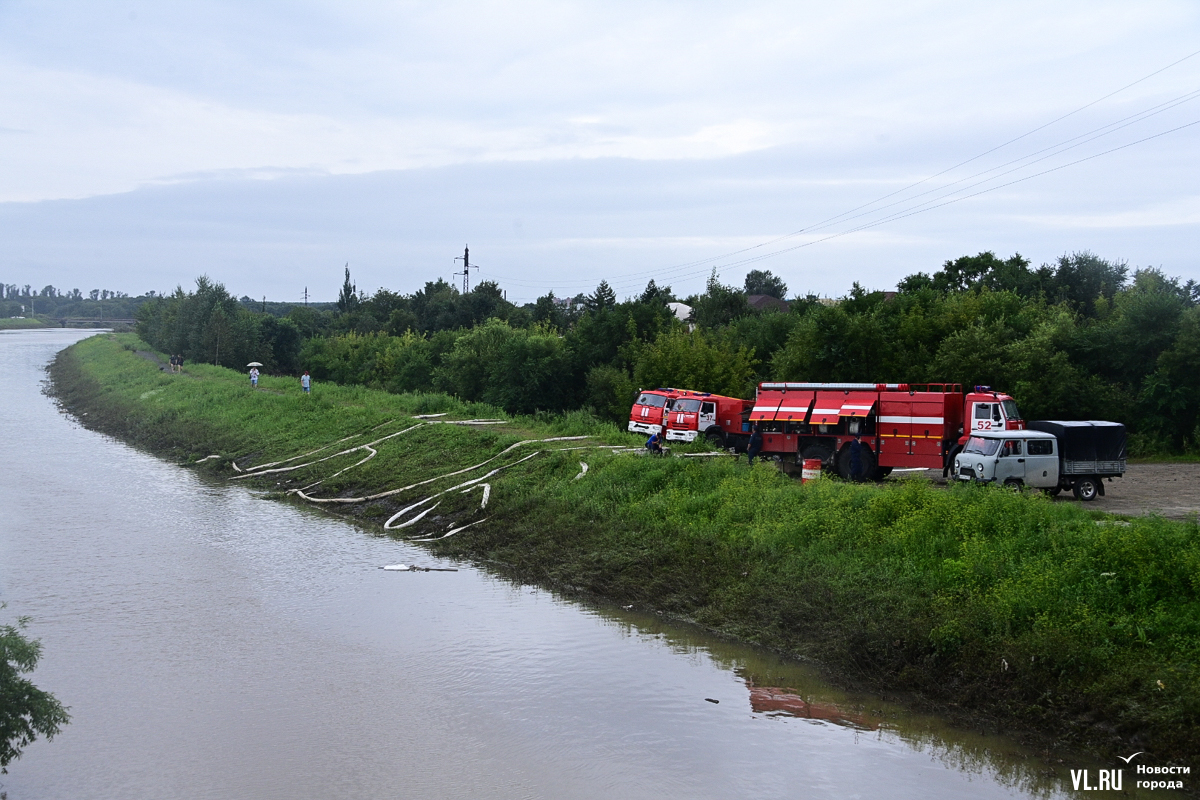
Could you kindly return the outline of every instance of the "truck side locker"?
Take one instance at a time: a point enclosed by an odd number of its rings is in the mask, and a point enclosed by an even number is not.
[[[913,396],[906,392],[881,392],[877,429],[880,440],[878,462],[881,467],[909,467],[908,458],[911,425]]]
[[[912,442],[913,465],[933,469],[942,469],[944,464],[942,449],[942,442],[945,423],[945,407],[948,395],[938,392],[919,392],[914,395],[910,428],[910,435]]]

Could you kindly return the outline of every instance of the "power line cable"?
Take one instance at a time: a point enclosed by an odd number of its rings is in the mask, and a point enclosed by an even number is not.
[[[1200,54],[1200,50],[1197,50],[1109,93],[1045,123],[974,156],[913,183],[868,202],[860,205],[834,216],[792,232],[748,247],[715,256],[682,263],[651,272],[644,270],[611,276],[616,280],[623,278],[637,276],[639,280],[648,277],[661,277],[665,279],[678,280],[693,277],[695,273],[690,273],[686,275],[672,275],[677,271],[687,271],[701,265],[709,265],[727,258],[760,249],[807,232],[812,232],[847,217],[855,212],[860,211],[925,183],[1000,150],[1079,113],[1121,93],[1192,58]],[[532,285],[545,285],[545,282],[528,282],[493,273],[498,278],[507,282]],[[1196,94],[1192,93],[1160,105],[1174,102],[1178,104],[1194,98]],[[584,286],[590,285],[591,281],[577,280],[563,281],[563,284]],[[1116,125],[1126,120],[1121,120],[1080,136],[1086,136],[1095,131]],[[1052,149],[1059,145],[1055,145],[1015,161],[1020,161],[1042,152],[1046,149]],[[796,248],[788,248],[783,250],[777,251],[773,254],[789,252]],[[969,176],[949,185],[954,185],[975,176]],[[1146,114],[1160,106],[1155,106],[1141,113]],[[873,212],[867,212],[850,218],[857,218]],[[925,192],[908,199],[914,199],[930,192]],[[744,262],[734,262],[726,266],[735,266]],[[1070,142],[1080,137],[1076,136],[1062,143]],[[744,263],[753,263],[759,259],[748,260]],[[883,208],[892,207],[898,203],[893,203]],[[1001,168],[1006,165],[1001,165],[989,171]],[[1091,160],[1083,158],[1081,161]],[[1081,163],[1077,161],[1071,163]],[[929,191],[939,191],[935,189]],[[1010,160],[1009,164],[1014,163]],[[883,209],[874,209],[878,211]],[[1131,115],[1135,117],[1139,115]]]
[[[902,211],[879,220],[791,247],[735,262],[713,265],[718,268],[740,266],[837,238],[884,224],[946,206],[1020,183],[1073,166],[1198,125],[1200,120],[1197,120],[1097,153],[1026,176],[943,202],[930,201],[922,207]]]
[[[749,265],[766,259],[852,234],[959,202],[1036,178],[1183,130],[1200,124],[1200,119],[1094,154],[969,194],[951,198],[939,203],[936,198],[911,209],[904,209],[884,218],[872,221],[853,228],[775,251],[732,262],[714,264],[684,277],[689,278],[697,277],[713,269],[717,270]],[[613,284],[614,290],[636,286],[636,284]]]

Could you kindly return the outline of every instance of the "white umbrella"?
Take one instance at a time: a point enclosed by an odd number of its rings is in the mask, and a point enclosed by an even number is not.
[[[259,367],[263,366],[263,364],[255,361],[256,362],[251,362],[246,365],[248,367]]]

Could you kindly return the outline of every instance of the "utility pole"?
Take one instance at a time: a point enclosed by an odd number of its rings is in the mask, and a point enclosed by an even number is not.
[[[262,312],[266,314],[266,299],[264,294],[262,304]]]
[[[455,257],[454,262],[462,260],[464,265],[462,273],[454,272],[455,277],[460,274],[463,276],[463,294],[469,293],[469,270],[472,266],[469,262],[469,248],[464,245],[464,257]],[[474,267],[478,270],[478,264]]]
[[[308,291],[307,286],[305,286],[304,291],[304,304],[306,308],[308,305]]]

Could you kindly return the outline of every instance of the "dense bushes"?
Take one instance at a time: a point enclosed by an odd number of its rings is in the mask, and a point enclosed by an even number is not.
[[[1013,393],[1027,418],[1108,418],[1128,424],[1134,454],[1200,452],[1200,284],[1179,282],[1154,269],[1137,270],[1081,252],[1033,270],[1020,254],[1002,260],[990,252],[949,261],[931,276],[920,272],[901,281],[898,292],[871,292],[856,284],[838,301],[809,296],[791,301],[790,310],[753,311],[744,292],[710,277],[704,294],[686,298],[693,311],[691,325],[679,321],[668,308],[672,290],[650,281],[642,295],[620,303],[607,283],[564,304],[549,294],[521,308],[509,303],[496,285],[485,281],[466,294],[444,281],[430,282],[410,296],[381,289],[369,297],[358,292],[347,271],[337,310],[294,307],[283,317],[257,313],[202,277],[195,291],[147,301],[139,313],[139,333],[158,349],[235,367],[256,359],[283,373],[307,368],[320,379],[404,391],[446,390],[469,400],[485,400],[515,412],[585,408],[614,422],[623,418],[637,389],[662,384],[749,397],[757,380],[781,380],[987,384]],[[747,289],[782,292],[784,285],[767,271],[747,275]]]
[[[152,298],[137,309],[138,333],[143,339],[162,352],[183,355],[185,359],[239,369],[251,361],[259,361],[267,371],[293,373],[299,368],[300,332],[289,320],[251,311],[231,296],[222,285],[202,276],[197,281],[196,292],[186,293],[179,287],[171,296]]]

